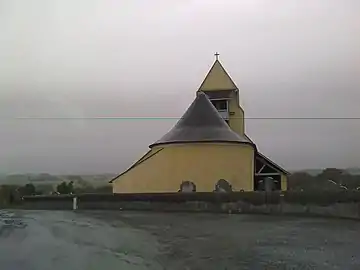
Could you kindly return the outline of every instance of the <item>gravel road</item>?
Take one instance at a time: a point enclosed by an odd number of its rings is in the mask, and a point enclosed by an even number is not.
[[[0,211],[0,270],[67,270],[130,269],[167,269],[171,270],[202,269],[210,270],[235,269],[337,269],[343,270],[360,269],[360,222],[345,220],[247,215],[185,214],[171,213],[155,213],[96,211],[73,212],[57,211]]]

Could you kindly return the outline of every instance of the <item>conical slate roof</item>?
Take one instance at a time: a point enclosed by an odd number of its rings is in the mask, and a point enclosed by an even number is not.
[[[157,145],[177,143],[206,142],[223,142],[242,143],[253,144],[247,138],[239,135],[233,131],[231,129],[221,116],[207,97],[203,92],[198,92],[196,99],[193,102],[182,117],[170,131],[159,140],[149,146],[150,148]]]

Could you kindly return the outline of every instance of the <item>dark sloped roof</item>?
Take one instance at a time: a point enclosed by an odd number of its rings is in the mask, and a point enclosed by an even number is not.
[[[226,142],[254,144],[246,138],[239,135],[233,131],[223,119],[206,95],[202,92],[198,92],[196,98],[182,117],[172,129],[159,140],[150,146],[151,147],[158,145],[176,143],[205,142]]]
[[[273,167],[274,167],[275,170],[283,173],[287,175],[290,175],[290,173],[270,159],[261,153],[257,151],[256,156],[257,157],[264,160],[268,163]]]

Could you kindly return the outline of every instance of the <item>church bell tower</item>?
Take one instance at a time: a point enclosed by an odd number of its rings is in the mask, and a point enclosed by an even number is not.
[[[219,59],[219,54],[215,52],[215,61],[209,71],[204,80],[200,86],[198,90],[205,93],[223,118],[228,124],[232,130],[242,136],[245,136],[244,112],[240,105],[239,100],[239,90],[220,62]]]

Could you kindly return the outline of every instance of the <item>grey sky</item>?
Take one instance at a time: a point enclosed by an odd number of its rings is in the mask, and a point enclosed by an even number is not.
[[[148,145],[159,138],[175,123],[175,119],[130,120],[19,120],[15,117],[83,117],[102,116],[157,117],[180,117],[194,98],[197,89],[214,60],[213,52],[220,51],[220,59],[240,89],[241,101],[247,117],[360,117],[360,18],[360,0],[311,0],[293,1],[287,0],[217,1],[205,0],[191,1],[129,0],[125,1],[57,0],[0,0],[0,172],[40,172],[69,173],[120,172],[146,151]],[[260,120],[250,119],[246,121],[246,131],[263,153],[288,169],[323,167],[345,167],[360,166],[360,120]]]

